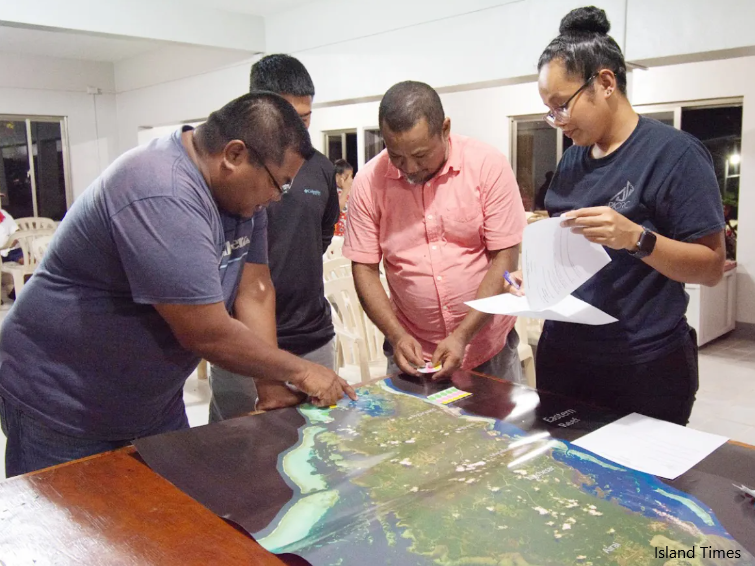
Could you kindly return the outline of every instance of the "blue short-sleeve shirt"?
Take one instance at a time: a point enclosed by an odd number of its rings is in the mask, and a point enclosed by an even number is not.
[[[634,222],[671,239],[687,242],[724,230],[724,220],[720,194],[710,155],[701,142],[692,136],[652,119],[640,117],[637,128],[616,151],[598,160],[590,156],[590,148],[573,146],[565,152],[546,194],[546,208],[551,216],[586,207],[609,206]],[[612,363],[641,363],[657,359],[679,347],[688,331],[685,313],[688,299],[682,283],[671,280],[625,250],[607,249],[612,261],[573,294],[616,318],[618,322],[600,327],[547,321],[543,335],[550,349],[559,349],[586,361],[608,365]]]

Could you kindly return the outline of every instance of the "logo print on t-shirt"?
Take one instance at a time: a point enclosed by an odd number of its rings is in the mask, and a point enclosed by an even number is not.
[[[625,187],[609,200],[608,206],[619,212],[627,209],[632,204],[629,200],[630,196],[634,193],[635,187],[628,181]]]
[[[251,241],[250,237],[246,236],[242,236],[242,237],[232,241],[227,241],[226,240],[222,256],[228,256],[232,255],[233,251],[240,249],[246,246],[250,245]]]

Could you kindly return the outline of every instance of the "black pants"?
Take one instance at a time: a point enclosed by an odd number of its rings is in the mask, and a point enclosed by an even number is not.
[[[697,338],[694,329],[690,329],[683,344],[676,350],[659,359],[644,363],[631,365],[610,362],[610,353],[606,353],[606,364],[590,364],[562,350],[549,347],[547,336],[543,336],[537,350],[536,371],[538,389],[560,394],[619,412],[634,412],[686,426],[691,413],[699,383]]]

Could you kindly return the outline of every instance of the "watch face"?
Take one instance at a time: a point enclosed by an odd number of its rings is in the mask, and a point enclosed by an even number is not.
[[[655,234],[647,230],[644,230],[639,242],[638,245],[639,250],[647,255],[649,255],[654,249],[657,239]]]
[[[628,252],[633,256],[639,258],[644,258],[651,254],[654,249],[657,239],[655,234],[646,229],[645,228],[637,245],[638,250]]]

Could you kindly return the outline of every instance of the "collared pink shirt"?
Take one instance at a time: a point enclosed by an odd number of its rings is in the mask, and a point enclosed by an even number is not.
[[[391,162],[385,150],[360,169],[353,184],[348,211],[343,255],[357,263],[376,264],[383,258],[393,308],[400,324],[421,343],[425,357],[429,360],[438,344],[460,324],[469,309],[463,302],[473,300],[490,264],[489,252],[519,245],[526,224],[524,211],[518,187],[509,163],[502,153],[483,143],[463,136],[451,135],[449,158],[439,174],[423,185],[411,185]],[[471,369],[487,361],[500,352],[515,321],[513,317],[495,316],[468,345],[462,368]]]

